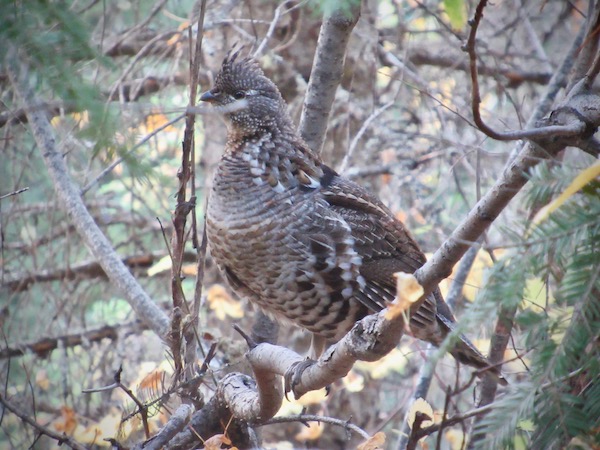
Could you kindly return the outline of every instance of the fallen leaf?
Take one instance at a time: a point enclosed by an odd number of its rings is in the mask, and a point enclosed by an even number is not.
[[[204,441],[204,450],[221,450],[223,444],[230,446],[232,441],[224,434],[217,434]]]
[[[234,318],[240,318],[244,316],[243,308],[241,302],[233,299],[229,294],[224,287],[218,284],[214,284],[207,290],[207,302],[216,315],[220,320],[224,320],[228,316]]]
[[[35,382],[38,387],[45,391],[49,389],[50,385],[50,381],[46,370],[42,369],[36,373]]]
[[[357,450],[383,450],[386,438],[385,434],[382,432],[378,432],[367,440],[357,446]]]
[[[62,432],[68,435],[72,435],[76,428],[78,424],[75,412],[72,408],[65,406],[61,406],[61,418],[55,422],[54,427],[57,431]]]
[[[317,422],[309,422],[308,426],[303,428],[294,438],[298,441],[306,441],[315,440],[319,438],[322,434],[324,429],[324,424]]]
[[[361,392],[364,388],[364,377],[360,374],[353,370],[351,370],[342,380],[344,387],[350,392]]]

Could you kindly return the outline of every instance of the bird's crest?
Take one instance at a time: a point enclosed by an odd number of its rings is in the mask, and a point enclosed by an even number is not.
[[[243,57],[241,54],[244,48],[234,49],[228,52],[222,64],[221,69],[216,78],[215,84],[221,88],[226,89],[228,88],[233,89],[239,88],[252,89],[262,89],[274,87],[272,81],[267,78],[256,60],[249,56]]]

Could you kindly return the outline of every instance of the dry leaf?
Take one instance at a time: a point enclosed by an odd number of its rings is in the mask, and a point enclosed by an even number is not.
[[[36,373],[35,382],[38,387],[45,391],[49,389],[50,385],[50,382],[48,378],[47,371],[42,369]]]
[[[160,113],[154,113],[148,115],[145,119],[145,124],[147,133],[151,133],[162,126],[163,126],[170,121],[164,114]],[[163,130],[167,132],[171,132],[177,130],[171,124]]]
[[[450,445],[452,450],[459,450],[463,448],[466,439],[465,435],[462,431],[453,428],[448,430],[444,434],[444,436]]]
[[[342,380],[344,387],[350,392],[361,392],[364,388],[364,377],[352,369]]]
[[[356,368],[366,373],[370,374],[371,378],[376,379],[380,379],[389,375],[393,372],[402,373],[407,363],[406,350],[396,348],[394,349],[382,358],[376,361],[372,362],[358,361],[355,365]]]
[[[160,273],[166,272],[171,270],[172,264],[171,257],[168,255],[166,255],[150,267],[147,271],[147,276],[152,277]]]
[[[432,420],[424,420],[421,424],[421,428],[424,428],[433,424],[433,420],[434,416],[433,410],[431,406],[427,401],[422,398],[418,398],[411,406],[408,417],[407,422],[412,431],[412,429],[415,419],[417,413],[423,414],[429,417]]]
[[[120,411],[116,408],[111,408],[108,414],[98,423],[93,423],[86,427],[79,426],[72,437],[81,443],[103,447],[110,447],[110,444],[106,441],[104,439],[115,437],[119,432],[122,416]],[[120,435],[124,438],[131,433]]]
[[[385,434],[382,432],[378,432],[366,441],[362,443],[357,446],[357,450],[383,450],[386,438]]]
[[[241,302],[233,299],[229,294],[224,287],[218,284],[214,284],[208,289],[207,296],[207,301],[209,306],[220,320],[224,320],[228,316],[234,318],[240,318],[244,316],[244,313]]]
[[[308,427],[304,427],[294,438],[298,441],[306,441],[315,440],[319,438],[322,434],[324,429],[324,424],[317,422],[309,422]]]
[[[224,434],[217,434],[208,439],[204,443],[204,450],[221,450],[223,444],[230,446],[232,441]]]
[[[55,422],[54,427],[58,432],[63,432],[68,435],[72,435],[77,427],[78,423],[75,412],[72,408],[65,406],[61,406],[61,418]]]
[[[385,316],[387,320],[391,320],[408,311],[412,305],[414,303],[422,297],[424,291],[422,287],[414,276],[415,275],[399,272],[394,274],[397,280],[397,296],[394,302],[389,306]]]
[[[164,374],[164,371],[159,368],[147,374],[140,382],[139,385],[139,389],[150,389],[156,391],[158,391],[161,382]]]

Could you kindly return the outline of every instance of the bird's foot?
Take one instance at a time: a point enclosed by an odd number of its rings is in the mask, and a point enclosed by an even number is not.
[[[309,358],[304,359],[306,360],[299,361],[291,365],[284,375],[285,397],[289,400],[287,396],[288,392],[293,392],[295,397],[297,398],[295,388],[300,382],[303,374],[306,369],[317,362]]]

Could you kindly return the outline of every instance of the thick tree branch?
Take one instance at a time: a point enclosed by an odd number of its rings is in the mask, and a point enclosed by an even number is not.
[[[325,137],[329,116],[337,88],[341,81],[343,72],[346,48],[350,35],[360,16],[360,4],[352,7],[350,15],[341,9],[335,10],[325,18],[321,27],[318,42],[300,121],[299,130],[301,135],[311,149],[316,153],[320,153]]]
[[[169,324],[169,319],[152,300],[135,279],[121,260],[106,237],[95,222],[81,199],[78,188],[71,179],[62,154],[57,147],[53,131],[46,115],[40,112],[38,108],[39,103],[25,80],[26,70],[21,64],[16,49],[10,47],[5,62],[11,83],[25,106],[31,129],[53,182],[56,193],[62,205],[73,221],[79,234],[92,254],[96,258],[111,281],[121,292],[141,320],[162,338],[166,337]]]

